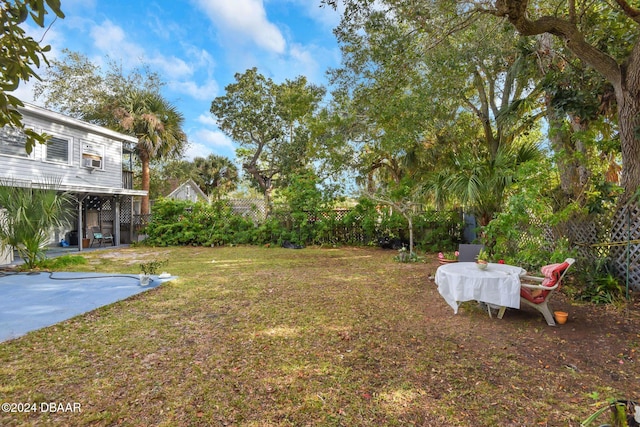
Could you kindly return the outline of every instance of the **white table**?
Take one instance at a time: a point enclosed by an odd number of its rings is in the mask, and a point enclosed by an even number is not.
[[[460,302],[474,300],[500,307],[498,317],[502,318],[506,307],[520,308],[520,276],[526,274],[525,270],[519,267],[503,264],[489,263],[487,269],[483,270],[479,269],[475,262],[459,262],[442,265],[436,270],[435,280],[440,294],[457,314]]]

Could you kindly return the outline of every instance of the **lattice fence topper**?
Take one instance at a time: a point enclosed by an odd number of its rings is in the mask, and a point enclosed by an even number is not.
[[[609,256],[609,246],[605,243],[601,243],[611,241],[611,234],[614,210],[606,214],[596,215],[592,215],[586,218],[577,218],[566,223],[563,231],[566,235],[571,245],[577,250],[580,257],[590,261],[594,261],[599,258],[604,258]]]
[[[265,199],[253,198],[251,199],[225,199],[225,201],[235,214],[237,214],[251,218],[257,221],[265,219],[267,209]]]
[[[528,225],[524,225],[519,239],[512,249],[516,250],[523,245],[534,242],[547,250],[553,250],[555,244],[559,238],[566,238],[571,248],[576,249],[578,258],[591,263],[599,259],[610,258],[615,275],[625,283],[628,275],[630,289],[640,290],[640,205],[630,205],[621,210],[612,210],[608,213],[574,218],[559,226],[554,227],[543,223],[532,216]],[[532,224],[540,230],[540,234],[531,235],[527,230]]]

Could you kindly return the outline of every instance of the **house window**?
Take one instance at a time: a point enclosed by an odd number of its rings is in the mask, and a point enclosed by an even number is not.
[[[81,164],[84,168],[93,169],[104,170],[104,147],[98,144],[84,143],[82,145],[82,157]]]
[[[70,151],[71,139],[57,136],[52,136],[48,141],[46,148],[46,160],[50,162],[54,162],[58,163],[69,164],[70,162]]]
[[[22,129],[6,126],[1,128],[0,129],[0,154],[5,155],[24,157],[31,157],[26,151],[26,135]]]

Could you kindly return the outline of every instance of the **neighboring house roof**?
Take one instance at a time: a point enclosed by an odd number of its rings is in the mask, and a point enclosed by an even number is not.
[[[189,200],[194,202],[199,201],[209,201],[207,196],[191,178],[183,183],[165,197],[172,199],[183,200]]]

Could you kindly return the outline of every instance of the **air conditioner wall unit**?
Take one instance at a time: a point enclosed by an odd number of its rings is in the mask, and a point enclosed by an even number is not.
[[[102,159],[84,158],[83,161],[83,166],[88,168],[92,168],[101,169],[102,167]]]

